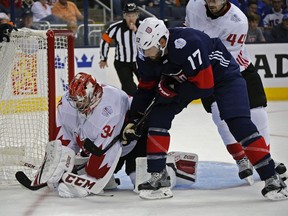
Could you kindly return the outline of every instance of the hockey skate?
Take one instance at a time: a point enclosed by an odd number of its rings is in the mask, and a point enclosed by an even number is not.
[[[147,181],[143,183],[138,185],[138,189],[140,193],[139,196],[143,199],[164,199],[173,197],[173,194],[170,188],[171,185],[169,176],[166,169],[165,169],[159,173],[153,173],[151,174],[151,178]]]
[[[288,192],[286,184],[285,184],[279,176],[280,175],[276,174],[275,175],[265,180],[265,186],[262,190],[262,195],[268,199],[273,200],[277,200],[288,199]]]
[[[253,174],[253,169],[252,165],[246,156],[241,159],[236,161],[239,170],[238,174],[240,179],[244,179],[245,180],[251,185],[254,183]]]
[[[279,175],[282,180],[282,181],[286,181],[288,177],[288,174],[286,173],[287,169],[285,165],[282,163],[275,161],[274,160],[275,166],[275,171],[278,175],[279,173]]]

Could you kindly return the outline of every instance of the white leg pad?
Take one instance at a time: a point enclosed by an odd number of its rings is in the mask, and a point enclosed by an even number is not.
[[[75,154],[73,150],[65,146],[63,146],[60,140],[55,140],[47,143],[46,147],[44,160],[36,175],[34,180],[32,184],[35,185],[44,183],[48,183],[48,186],[54,183],[58,183],[61,178],[61,177],[65,171],[71,172],[73,168],[74,164]],[[51,189],[55,189],[53,185]]]
[[[64,183],[60,183],[57,189],[58,190],[58,194],[60,197],[67,198],[80,198],[88,196],[89,194],[84,188],[78,187],[74,187],[70,185],[68,185]]]
[[[174,172],[176,176],[175,181],[176,179],[176,185],[188,185],[188,186],[195,183],[196,181],[197,175],[198,155],[194,153],[182,152],[170,152],[168,153],[167,162],[167,166],[168,166],[173,169]]]

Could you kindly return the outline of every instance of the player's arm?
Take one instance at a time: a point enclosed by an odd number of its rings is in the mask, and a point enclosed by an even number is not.
[[[78,153],[80,149],[79,145],[77,143],[75,135],[71,129],[69,127],[71,126],[72,122],[69,121],[74,118],[70,115],[73,115],[74,112],[76,116],[77,115],[77,111],[73,108],[71,107],[69,103],[64,97],[62,97],[58,104],[57,109],[56,127],[57,129],[56,139],[61,141],[62,145],[67,146],[72,149],[75,153]]]
[[[182,53],[185,53],[181,57],[182,61],[181,66],[181,70],[176,74],[175,79],[178,79],[179,81],[184,80],[184,76],[186,80],[179,85],[176,85],[175,88],[176,91],[179,95],[181,99],[186,101],[190,101],[211,95],[213,93],[214,81],[212,67],[209,59],[208,48],[205,41],[193,41],[190,43],[187,42],[187,46],[183,49]],[[177,53],[174,54],[177,55]]]
[[[138,70],[140,77],[137,90],[133,96],[133,97],[129,112],[127,114],[127,118],[124,125],[121,138],[123,145],[128,145],[131,141],[139,139],[141,135],[141,132],[137,131],[136,126],[138,121],[143,117],[146,110],[153,103],[154,105],[154,99],[156,95],[158,82],[159,82],[161,72],[159,73],[159,77],[155,76],[156,72],[153,68],[153,63],[147,59],[139,52],[137,58],[136,58],[138,66]]]
[[[186,6],[186,14],[185,19],[184,26],[188,27],[192,26],[189,24],[191,23],[190,19],[191,19],[190,15],[191,17],[193,13],[194,14],[193,8],[192,1],[189,1]]]
[[[100,63],[99,61],[100,68],[104,68],[105,64],[106,63],[107,63],[108,54],[110,46],[111,42],[112,43],[114,36],[116,32],[116,29],[117,27],[115,22],[114,24],[110,25],[106,31],[102,34],[102,37],[100,43]]]
[[[157,71],[154,70],[155,66],[153,62],[150,60],[143,57],[139,54],[137,57],[138,70],[140,77],[137,90],[133,97],[129,115],[129,119],[133,120],[134,119],[139,118],[139,113],[143,113],[152,101],[153,99],[156,95],[158,82],[160,81],[160,72],[158,76],[157,75]]]

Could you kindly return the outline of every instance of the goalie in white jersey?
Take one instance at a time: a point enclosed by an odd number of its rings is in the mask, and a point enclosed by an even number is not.
[[[91,187],[85,188],[84,182],[96,182],[96,193],[103,190],[111,178],[113,180],[113,174],[120,156],[124,156],[132,150],[136,142],[130,146],[122,147],[120,140],[116,135],[119,135],[123,125],[126,114],[130,107],[131,99],[124,91],[111,86],[98,84],[94,77],[85,73],[79,73],[74,78],[69,85],[69,90],[61,99],[57,108],[57,135],[56,140],[48,143],[46,149],[46,157],[34,180],[33,185],[46,183],[62,197],[83,197],[89,194]],[[72,177],[72,174],[63,180],[65,172],[70,173],[74,167],[75,154],[79,153],[80,149],[83,149],[83,145],[88,142],[95,148],[101,150],[105,149],[112,140],[116,141],[109,150],[99,155],[90,154],[89,149],[85,147],[87,154],[86,161],[84,160],[83,166],[85,169],[80,176],[76,175]],[[61,177],[64,182],[59,183]]]
[[[251,118],[268,145],[270,144],[268,121],[267,113],[264,108],[267,106],[267,101],[262,82],[260,77],[253,65],[244,43],[248,29],[248,22],[244,13],[236,6],[231,3],[227,0],[195,0],[187,2],[186,11],[185,25],[204,32],[212,38],[218,36],[239,65],[243,76],[246,81],[250,104]],[[242,179],[246,179],[251,185],[253,182],[252,173],[253,175],[253,169],[246,156],[241,146],[234,138],[231,134],[226,124],[220,117],[217,105],[213,96],[202,100],[203,105],[207,112],[211,112],[214,123],[217,125],[219,133],[228,151],[236,161],[239,168],[239,177]],[[277,173],[282,175],[283,181],[287,178],[285,173],[286,171],[284,164],[275,162],[275,169]]]

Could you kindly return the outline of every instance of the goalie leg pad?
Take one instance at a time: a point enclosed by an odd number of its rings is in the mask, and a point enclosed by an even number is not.
[[[168,154],[167,161],[167,165],[170,169],[168,169],[168,172],[170,176],[172,176],[171,171],[171,169],[174,171],[176,178],[176,185],[180,185],[182,186],[194,184],[196,181],[197,168],[198,160],[198,155],[194,153],[180,152],[169,152]]]
[[[65,183],[60,183],[58,187],[58,194],[60,197],[67,198],[80,198],[88,196],[88,192],[84,189],[79,187],[77,188],[73,187],[69,185],[63,184]]]
[[[120,156],[122,152],[122,148],[119,148],[109,170],[103,177],[104,178],[97,179],[88,175],[82,175],[80,176],[72,173],[66,172],[63,174],[62,178],[63,182],[65,185],[69,185],[69,187],[65,187],[59,185],[61,190],[65,190],[61,195],[59,192],[59,186],[58,189],[58,194],[63,197],[79,197],[88,195],[89,194],[97,194],[102,193],[104,188],[107,184],[111,178],[113,174],[119,160]],[[83,188],[87,193],[88,194],[84,195],[86,194],[82,191]],[[71,189],[69,192],[67,191]],[[80,188],[81,190],[78,190]],[[66,194],[71,194],[69,195]]]
[[[65,198],[80,198],[88,196],[90,193],[83,187],[78,187],[72,184],[68,184],[64,182],[60,183],[57,189],[58,193],[59,196]],[[86,175],[82,175],[78,177],[84,180],[91,180],[91,182],[96,181],[96,179],[89,177]]]
[[[35,177],[35,179],[32,185],[36,185],[40,184],[47,183],[50,188],[54,190],[55,190],[58,185],[58,183],[62,176],[65,171],[71,172],[73,168],[74,164],[75,154],[73,150],[65,146],[63,146],[60,140],[53,140],[55,141],[48,142],[46,148],[44,160]]]

